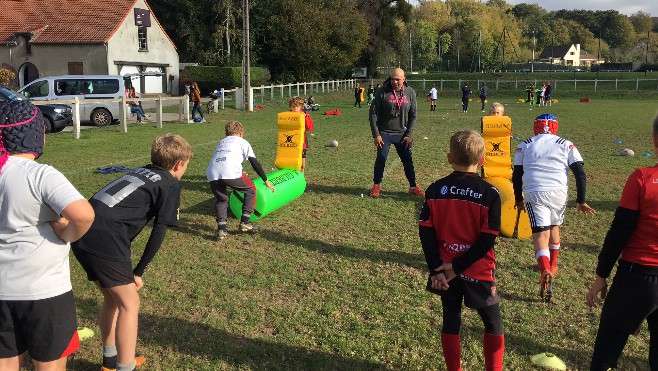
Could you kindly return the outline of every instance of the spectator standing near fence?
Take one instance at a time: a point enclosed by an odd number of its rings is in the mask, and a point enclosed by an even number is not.
[[[194,123],[195,117],[195,113],[198,112],[201,117],[201,122],[206,122],[203,112],[201,108],[201,97],[199,88],[197,82],[192,82],[190,92],[190,100],[193,104],[192,114],[192,120]]]

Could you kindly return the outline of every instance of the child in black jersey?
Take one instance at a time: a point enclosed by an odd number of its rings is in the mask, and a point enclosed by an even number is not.
[[[425,193],[425,200],[419,216],[419,235],[429,270],[427,290],[441,296],[443,324],[441,335],[441,340],[447,371],[461,370],[460,344],[461,310],[462,302],[468,307],[477,310],[484,323],[484,354],[486,370],[502,370],[504,339],[498,296],[496,291],[494,274],[495,260],[493,246],[500,229],[501,203],[498,190],[477,175],[477,168],[484,163],[485,146],[483,138],[476,131],[464,130],[456,133],[451,137],[448,161],[454,172],[429,186]]]
[[[192,150],[187,141],[178,135],[166,134],[155,139],[151,151],[151,164],[137,168],[108,184],[89,200],[97,215],[91,228],[83,238],[73,244],[74,254],[86,272],[89,280],[96,283],[104,297],[100,312],[100,323],[103,346],[103,370],[131,371],[144,362],[143,358],[135,358],[138,323],[139,300],[138,290],[143,286],[142,275],[162,244],[168,226],[177,226],[181,187],[179,181],[184,174],[192,155]],[[138,265],[133,269],[131,259],[131,243],[150,220],[154,220],[152,231]]]

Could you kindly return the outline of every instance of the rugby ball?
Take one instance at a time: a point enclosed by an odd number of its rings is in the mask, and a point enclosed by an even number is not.
[[[634,156],[634,151],[632,149],[626,148],[624,148],[620,150],[620,155],[623,156]]]
[[[329,147],[336,147],[338,146],[338,142],[337,140],[333,140],[331,141],[326,145]]]

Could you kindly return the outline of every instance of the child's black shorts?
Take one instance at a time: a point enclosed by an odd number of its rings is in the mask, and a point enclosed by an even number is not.
[[[306,158],[307,149],[303,149],[302,152],[302,158]]]
[[[630,263],[620,260],[617,271],[601,312],[601,321],[611,325],[629,334],[637,334],[644,320],[652,313],[658,309],[658,267],[650,267]]]
[[[88,281],[98,281],[101,288],[108,288],[125,285],[134,283],[134,275],[131,262],[119,262],[106,259],[97,256],[80,249],[72,248],[74,254],[87,274]]]
[[[0,301],[0,358],[9,358],[17,356],[27,351],[32,359],[42,362],[48,362],[57,360],[74,353],[79,347],[79,340],[77,334],[77,325],[75,303],[72,291],[50,298],[38,300],[14,301]]]
[[[445,299],[463,301],[466,306],[473,309],[477,309],[490,306],[499,302],[500,300],[496,289],[495,282],[491,281],[480,281],[459,275],[449,282],[449,289],[445,291],[436,290],[431,288],[431,280],[428,278],[427,290],[441,296]]]

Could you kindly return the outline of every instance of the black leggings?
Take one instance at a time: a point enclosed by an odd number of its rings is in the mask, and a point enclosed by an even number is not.
[[[462,304],[461,300],[447,300],[442,298],[443,312],[443,320],[442,333],[457,335],[460,333],[461,321],[461,310]],[[483,322],[485,332],[494,335],[503,335],[503,329],[501,311],[498,303],[485,307],[476,309]]]
[[[599,326],[598,332],[596,337],[590,370],[593,371],[604,371],[613,368],[617,368],[617,362],[628,340],[629,334],[610,325],[602,322]],[[658,311],[655,311],[647,317],[648,328],[650,333],[649,354],[649,360],[650,370],[654,371],[658,371]]]

